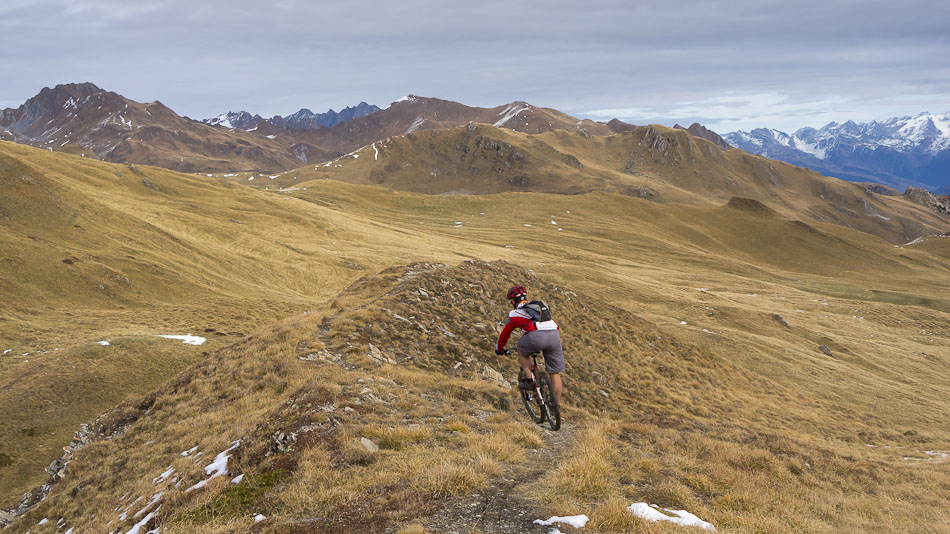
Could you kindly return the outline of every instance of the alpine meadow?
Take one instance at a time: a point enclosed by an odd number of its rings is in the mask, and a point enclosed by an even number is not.
[[[949,7],[913,0],[900,6],[830,2],[637,5],[616,1],[445,4],[424,0],[354,6],[286,0],[259,6],[248,2],[37,0],[0,6],[0,197],[0,534],[686,534],[706,531],[733,534],[950,533],[950,113],[946,110]],[[545,346],[533,371],[517,353]]]

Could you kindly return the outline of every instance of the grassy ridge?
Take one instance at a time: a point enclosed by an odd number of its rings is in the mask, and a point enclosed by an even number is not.
[[[937,426],[918,425],[894,413],[873,414],[854,397],[861,385],[850,385],[850,396],[831,401],[723,354],[687,342],[627,312],[551,284],[511,264],[467,262],[455,267],[418,263],[361,279],[324,307],[258,331],[169,382],[142,405],[121,407],[102,422],[139,418],[124,436],[82,449],[68,479],[20,524],[23,530],[43,517],[65,517],[68,525],[95,531],[131,527],[133,514],[158,494],[157,521],[169,532],[221,532],[252,527],[254,513],[267,515],[266,532],[375,532],[387,527],[426,523],[426,517],[459,497],[490,490],[495,479],[516,474],[529,450],[551,446],[551,442],[526,423],[511,394],[482,375],[486,365],[513,377],[515,364],[486,350],[496,332],[496,303],[512,280],[525,281],[558,312],[569,356],[564,400],[567,420],[578,427],[576,441],[546,476],[518,491],[540,497],[533,515],[589,513],[595,533],[648,528],[622,510],[635,499],[692,511],[728,532],[783,532],[888,531],[906,525],[938,526],[945,519],[935,490],[948,484],[947,464],[928,462],[922,451],[947,445],[949,436]],[[229,464],[231,474],[244,473],[247,481],[233,486],[224,477],[193,493],[185,489],[207,476],[200,468],[237,438],[242,441]],[[180,454],[196,446],[206,457],[198,460]],[[394,364],[378,363],[371,342]],[[373,440],[380,451],[366,450],[359,439]],[[155,482],[171,466],[175,474]]]
[[[418,259],[453,263],[470,257],[503,258],[538,275],[538,281],[579,292],[592,310],[612,304],[638,315],[620,336],[576,310],[563,316],[574,343],[590,348],[591,372],[572,368],[577,385],[566,398],[578,418],[612,430],[591,465],[614,466],[597,482],[607,493],[544,490],[551,513],[616,510],[618,495],[633,496],[630,481],[648,477],[672,496],[660,504],[684,503],[736,528],[753,529],[753,519],[776,515],[761,498],[736,508],[704,496],[670,454],[707,461],[697,450],[713,448],[724,473],[717,481],[719,494],[749,501],[789,458],[748,448],[754,434],[785,438],[798,464],[818,465],[813,449],[832,459],[822,464],[837,474],[801,488],[789,510],[810,508],[805,494],[815,490],[830,502],[843,499],[835,487],[858,488],[846,520],[831,514],[803,529],[868,528],[866,503],[875,502],[870,484],[852,478],[849,456],[872,462],[894,505],[886,517],[901,524],[920,511],[928,524],[939,524],[926,499],[915,509],[911,487],[941,488],[945,464],[902,460],[906,452],[950,449],[945,434],[948,381],[939,370],[950,360],[945,293],[950,258],[944,237],[901,248],[838,225],[795,222],[751,205],[695,207],[654,202],[608,193],[565,196],[526,193],[436,197],[322,180],[280,195],[151,168],[108,165],[3,143],[3,184],[18,195],[0,197],[0,236],[5,254],[0,273],[0,343],[17,351],[0,358],[0,410],[15,415],[0,437],[0,452],[13,451],[14,465],[1,468],[8,501],[46,476],[41,473],[80,422],[91,420],[124,398],[136,398],[210,352],[244,339],[199,367],[208,384],[188,391],[169,384],[162,414],[129,443],[143,444],[172,421],[183,421],[162,450],[172,456],[200,442],[207,456],[225,450],[227,439],[256,433],[260,448],[290,423],[275,418],[290,392],[306,392],[325,382],[337,408],[361,396],[350,384],[368,377],[362,351],[377,333],[358,333],[369,318],[389,339],[406,328],[381,308],[411,319],[424,306],[412,296],[322,324],[323,319],[379,298],[400,274],[368,279],[335,304],[322,304],[361,275]],[[454,448],[492,442],[503,427],[522,437],[522,449],[538,439],[516,428],[522,417],[497,406],[499,393],[488,383],[471,386],[471,361],[438,392],[459,402],[449,407],[431,405],[432,382],[458,362],[459,340],[439,336],[435,347],[404,347],[396,354],[452,356],[379,375],[412,390],[421,418],[453,415],[457,434],[429,420],[418,441],[394,432],[413,403],[360,420],[321,449],[308,446],[307,473],[299,481],[294,505],[272,500],[274,474],[256,460],[247,467],[258,471],[241,493],[297,522],[303,510],[355,514],[348,502],[421,483],[433,488],[412,510],[424,517],[433,503],[484,486],[517,463],[499,451],[516,449],[506,440],[491,445],[482,464],[436,464],[447,438]],[[174,520],[211,531],[243,524],[245,512],[221,514],[218,490],[165,507],[186,514]],[[442,466],[423,478],[370,479],[367,458],[354,443],[361,436],[392,444],[390,464]],[[166,466],[146,448],[125,474],[141,496]],[[616,459],[629,457],[630,436],[644,434],[633,442],[651,455],[660,472],[622,470]],[[463,302],[490,326],[497,320],[499,300],[485,294]],[[638,377],[652,342],[644,332],[678,344],[654,360],[658,367]],[[344,367],[294,360],[332,346],[336,338]],[[153,337],[156,333],[206,334],[210,342],[200,349]],[[594,373],[629,376],[630,383],[604,397]],[[76,520],[101,505],[92,500],[55,510]],[[756,467],[729,458],[767,455],[761,476],[745,476]],[[682,362],[691,353],[713,358],[709,369]],[[467,320],[449,315],[437,324],[454,333]],[[610,413],[650,415],[631,428]],[[271,371],[277,369],[260,392],[232,405]],[[298,315],[284,326],[266,327],[247,341],[245,335],[288,315]],[[699,423],[718,445],[689,438]],[[480,360],[490,328],[468,352]],[[493,284],[530,276],[514,267]],[[327,491],[315,502],[303,492],[315,483]],[[95,460],[80,469],[98,481],[102,476]],[[495,416],[470,420],[472,403]],[[127,454],[104,444],[102,459]],[[200,466],[186,463],[189,477],[196,480]],[[329,466],[333,479],[312,480]],[[111,339],[113,347],[98,347],[98,339]],[[405,394],[385,383],[383,393]],[[630,349],[633,361],[618,356]]]

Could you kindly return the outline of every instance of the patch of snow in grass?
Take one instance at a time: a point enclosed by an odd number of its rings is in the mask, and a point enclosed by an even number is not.
[[[139,517],[155,504],[162,496],[164,492],[159,492],[154,495],[151,501],[147,504],[138,512],[132,517],[136,518]]]
[[[153,479],[153,484],[159,484],[163,482],[174,473],[175,469],[169,465],[169,468],[164,472],[157,477]]]
[[[545,526],[549,526],[555,523],[562,523],[577,528],[583,528],[589,520],[588,516],[584,515],[577,515],[573,516],[553,516],[546,520],[536,519],[533,523]]]
[[[684,510],[679,510],[661,509],[674,515],[672,517],[661,512],[659,506],[642,503],[632,503],[627,509],[636,516],[652,522],[663,521],[669,521],[684,526],[698,526],[705,530],[709,530],[716,531],[715,527],[710,523],[703,521],[696,516]]]
[[[47,524],[49,521],[49,519],[47,518],[42,518],[37,524],[38,526],[41,525]]]
[[[375,142],[372,146],[374,150],[374,160],[378,160],[378,150],[375,146]]]
[[[205,473],[210,476],[187,489],[186,493],[203,487],[211,480],[227,473],[227,464],[230,457],[228,453],[236,448],[241,444],[241,440],[233,441],[229,448],[217,455],[214,461],[205,467]]]
[[[265,137],[272,140],[276,138],[276,135],[272,134],[265,136]]]
[[[529,224],[524,224],[525,227],[530,227],[533,225]]]
[[[98,344],[102,346],[110,346],[110,342],[103,340],[101,341],[99,341]]]
[[[265,516],[261,514],[258,514],[254,516],[254,522],[257,523],[258,523],[267,519],[266,518]]]
[[[156,514],[157,510],[152,512],[151,512],[143,518],[140,522],[135,524],[126,534],[139,534],[141,528],[147,525],[147,524]],[[73,531],[71,528],[69,532]]]
[[[687,322],[685,321],[680,321],[680,325],[687,325]]]
[[[198,445],[194,447],[181,453],[181,456],[188,456],[194,453],[198,449]]]
[[[185,335],[158,335],[158,337],[169,339],[175,339],[182,340],[183,344],[198,345],[203,344],[206,340],[206,338],[198,336],[193,336],[190,334]]]
[[[243,473],[233,478],[231,481],[232,484],[238,484],[244,479],[245,475]]]
[[[11,350],[13,349],[8,349],[6,350],[1,354],[5,355],[13,351]]]

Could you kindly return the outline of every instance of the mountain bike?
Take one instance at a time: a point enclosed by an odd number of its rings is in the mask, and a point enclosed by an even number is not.
[[[533,363],[531,369],[535,378],[533,391],[520,388],[521,384],[525,378],[524,369],[519,369],[519,390],[525,408],[529,415],[535,423],[542,424],[547,421],[553,431],[559,430],[561,423],[561,416],[558,402],[554,396],[549,376],[544,372],[540,371],[537,362],[538,352],[530,355]]]

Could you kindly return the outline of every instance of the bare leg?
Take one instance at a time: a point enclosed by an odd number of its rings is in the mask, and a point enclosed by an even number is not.
[[[551,379],[552,387],[555,399],[560,406],[560,402],[562,387],[562,381],[559,373],[551,373],[549,375]]]
[[[518,353],[518,357],[519,363],[524,372],[524,376],[530,378],[528,379],[533,379],[532,366],[532,361],[525,355],[523,355],[519,348]]]

